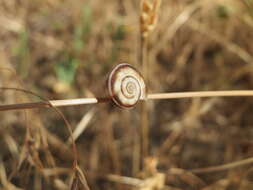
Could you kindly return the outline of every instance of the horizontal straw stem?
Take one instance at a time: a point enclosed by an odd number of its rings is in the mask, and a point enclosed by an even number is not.
[[[201,97],[199,98],[208,97],[226,97],[249,96],[253,96],[253,90],[234,90],[230,91],[205,91],[187,92],[180,92],[162,93],[152,94],[148,94],[147,97],[148,100],[165,99],[173,99],[192,98],[196,98]]]
[[[61,100],[53,100],[49,101],[51,105],[55,107],[66,106],[82,105],[85,104],[95,104],[99,102],[100,101],[96,98],[80,98],[82,99],[77,99]]]
[[[1,105],[0,107],[0,111],[16,110],[23,109],[41,108],[44,107],[50,107],[50,104],[47,102],[33,102],[31,103],[27,103],[13,104]]]
[[[89,104],[93,104],[100,103],[108,101],[108,99],[104,98],[99,98],[101,99],[95,98],[83,98],[81,99],[75,99],[57,100],[45,101],[26,103],[14,104],[0,105],[0,111],[14,110],[23,109],[41,108],[46,107],[52,107],[50,106],[56,107],[71,106]]]
[[[14,110],[23,109],[30,109],[35,108],[52,107],[50,106],[57,107],[69,106],[93,104],[108,102],[112,99],[108,98],[82,98],[80,99],[76,99],[56,100],[46,101],[34,102],[26,103],[14,104],[0,105],[0,111]],[[145,100],[150,100],[169,99],[178,99],[187,98],[208,97],[232,97],[249,96],[253,96],[253,90],[234,90],[230,91],[207,91],[185,92],[180,92],[162,93],[148,94]]]

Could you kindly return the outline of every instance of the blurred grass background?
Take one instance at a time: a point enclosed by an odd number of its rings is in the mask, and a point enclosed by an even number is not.
[[[124,176],[146,180],[160,174],[165,175],[164,184],[160,189],[203,189],[207,190],[226,189],[248,190],[253,188],[252,165],[211,173],[193,173],[191,169],[218,165],[251,157],[253,153],[252,109],[253,105],[252,98],[218,98],[157,101],[149,102],[149,155],[144,168],[139,168],[140,146],[138,132],[140,124],[140,114],[138,109],[122,110],[112,105],[80,106],[61,109],[75,130],[78,126],[84,130],[76,140],[81,168],[84,172],[91,189],[142,189],[121,183],[119,178],[114,178],[109,175]],[[114,66],[125,61],[141,69],[137,59],[140,52],[139,42],[139,1],[129,0],[120,1],[78,0],[33,0],[0,0],[0,68],[13,68],[22,82],[22,87],[30,90],[50,99],[58,99],[88,97],[103,86],[107,75]],[[253,45],[253,0],[185,0],[177,1],[169,0],[162,2],[156,29],[150,36],[148,47],[149,73],[149,92],[170,92],[183,91],[252,89],[253,85]],[[68,189],[70,178],[69,171],[65,168],[71,168],[73,157],[68,141],[69,135],[63,121],[52,110],[40,109],[25,113],[18,111],[1,113],[0,141],[1,145],[0,158],[0,177],[1,189]],[[2,91],[0,99],[2,104],[19,102],[36,99],[14,91]],[[0,84],[6,87],[20,87],[17,77],[9,71],[2,69]],[[154,190],[153,186],[148,184],[147,190]],[[27,126],[31,130],[27,134]]]

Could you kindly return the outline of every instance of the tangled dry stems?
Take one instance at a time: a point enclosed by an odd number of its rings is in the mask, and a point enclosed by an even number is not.
[[[136,12],[138,6],[136,2],[124,1],[120,4],[109,0],[102,8],[98,5],[102,2],[97,0],[88,1],[89,5],[83,5],[81,1],[52,1],[36,2],[3,0],[1,5],[1,31],[0,60],[1,67],[9,67],[9,63],[13,64],[29,89],[39,92],[42,96],[57,99],[76,97],[89,97],[91,91],[108,71],[114,63],[128,59],[134,62],[136,50],[133,46],[136,38],[137,22]],[[189,1],[163,1],[156,30],[149,38],[149,58],[151,65],[149,72],[150,84],[150,92],[193,91],[197,90],[252,89],[252,69],[250,56],[253,51],[251,43],[252,31],[251,1],[218,1],[206,1],[199,7],[190,9],[188,5],[194,5]],[[252,98],[215,99],[201,99],[159,102],[150,105],[152,112],[150,119],[150,151],[158,160],[159,171],[166,175],[165,182],[169,189],[228,189],[232,186],[237,189],[252,189],[251,172],[251,165],[210,174],[193,174],[188,170],[231,162],[252,156],[251,128],[252,124]],[[6,189],[21,187],[25,189],[67,189],[71,178],[67,170],[59,168],[72,168],[73,154],[65,142],[68,133],[64,130],[62,122],[47,110],[29,112],[28,117],[21,117],[23,112],[1,113],[1,185]],[[87,170],[88,182],[92,189],[131,189],[132,187],[109,182],[106,175],[111,173],[141,179],[134,168],[139,147],[136,133],[138,118],[135,111],[123,112],[106,105],[98,105],[98,111],[77,141],[81,169]],[[74,82],[69,86],[57,78],[54,72],[54,65],[64,60],[71,61],[82,60],[82,64],[78,68]],[[79,109],[63,109],[68,119],[75,125],[89,109],[89,107],[79,107]],[[2,103],[12,103],[29,100],[14,92],[5,91],[1,97]],[[18,86],[7,72],[1,72],[1,86]],[[92,25],[84,20],[80,22],[80,14],[90,14],[79,5],[89,6],[92,11]],[[72,39],[78,39],[86,45],[77,53],[78,42],[74,47]],[[25,125],[30,127],[31,133],[25,146],[23,140],[26,135]],[[44,166],[53,168],[45,170],[47,175],[41,175],[40,168],[34,165],[41,165],[40,160]],[[87,29],[73,37],[76,26]],[[64,83],[65,88],[59,93],[56,83]],[[176,26],[174,32],[167,36],[169,25]],[[25,160],[27,151],[22,147],[27,147],[32,156]],[[14,172],[10,178],[10,170],[14,171],[18,164],[20,172]],[[179,22],[180,15],[186,15],[184,22]],[[160,154],[160,146],[167,141]],[[52,157],[59,167],[53,166]],[[25,32],[30,33],[27,38]]]

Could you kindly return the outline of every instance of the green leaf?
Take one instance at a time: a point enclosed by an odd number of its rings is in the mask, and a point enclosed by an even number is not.
[[[68,58],[62,61],[58,64],[57,63],[56,69],[56,73],[58,80],[66,83],[71,84],[74,80],[76,72],[77,67],[79,66],[80,62],[78,59],[71,57]]]

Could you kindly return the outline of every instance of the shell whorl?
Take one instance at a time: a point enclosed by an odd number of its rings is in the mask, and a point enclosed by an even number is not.
[[[145,99],[146,94],[146,90],[145,83],[142,76],[141,75],[135,68],[128,64],[118,64],[112,71],[109,76],[108,81],[108,85],[109,93],[112,99],[115,104],[122,108],[128,108],[132,107],[141,99]]]

